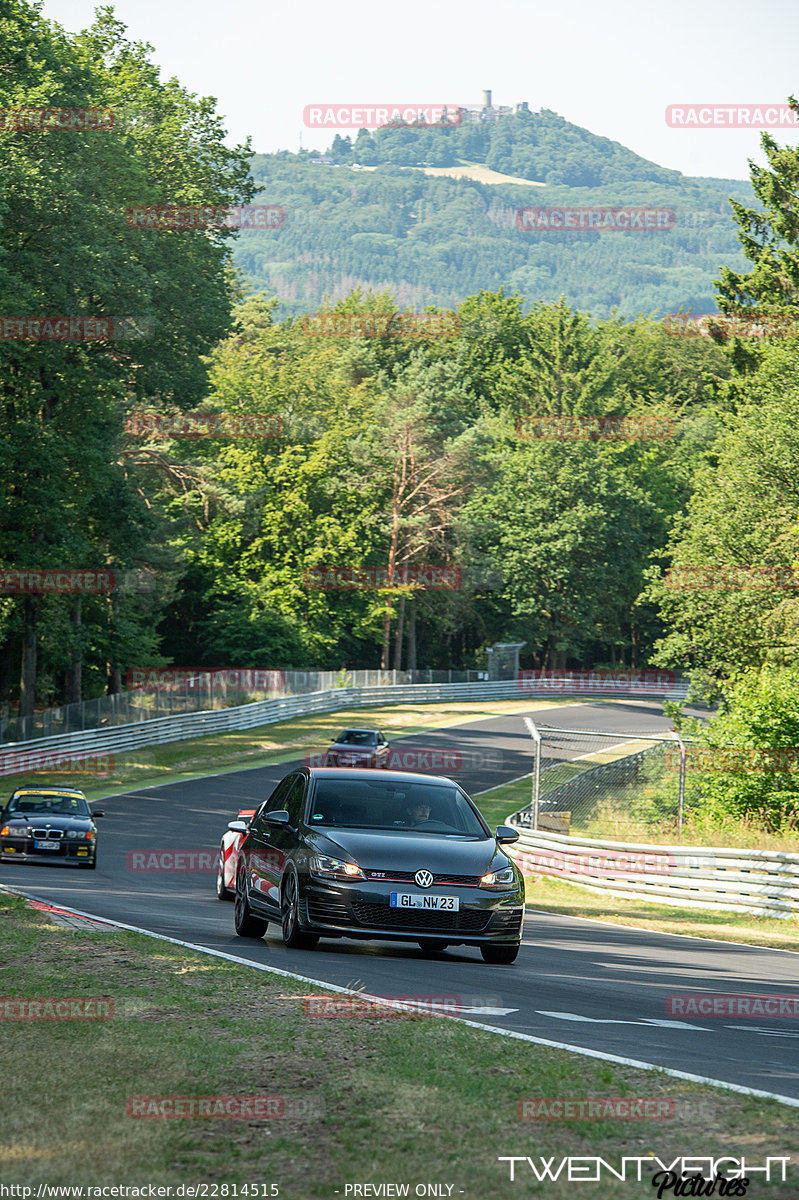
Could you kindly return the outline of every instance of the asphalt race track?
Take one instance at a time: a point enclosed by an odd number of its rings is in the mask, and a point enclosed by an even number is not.
[[[335,985],[387,997],[408,996],[411,977],[414,996],[460,997],[465,1018],[504,1030],[644,1062],[790,1098],[799,1103],[799,1023],[795,1017],[677,1018],[667,1010],[667,996],[684,993],[798,995],[799,955],[743,945],[674,936],[536,912],[527,913],[523,949],[513,966],[484,965],[477,949],[453,948],[436,958],[425,958],[415,944],[323,940],[315,951],[286,951],[274,926],[260,942],[235,937],[232,905],[215,899],[215,873],[168,870],[146,873],[135,868],[134,850],[210,851],[214,869],[219,838],[238,807],[257,806],[296,762],[145,789],[102,801],[98,869],[92,872],[46,865],[0,865],[0,881],[53,904],[60,904]],[[395,746],[457,751],[463,756],[455,777],[473,794],[531,771],[531,742],[520,714],[486,719],[393,742]],[[629,701],[537,709],[537,721],[578,729],[664,731],[669,727],[658,702]]]

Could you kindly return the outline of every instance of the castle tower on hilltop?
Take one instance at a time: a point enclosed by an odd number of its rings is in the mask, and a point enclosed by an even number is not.
[[[482,94],[483,100],[482,105],[464,105],[460,106],[461,118],[464,122],[477,123],[492,123],[504,116],[516,113],[529,111],[528,101],[522,101],[513,106],[494,106],[492,102],[492,93],[491,89],[485,89]]]

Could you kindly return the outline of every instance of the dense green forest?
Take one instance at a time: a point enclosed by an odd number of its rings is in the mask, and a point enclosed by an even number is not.
[[[120,316],[140,335],[103,341],[0,339],[0,572],[103,568],[128,581],[105,594],[4,593],[0,598],[0,702],[8,712],[118,690],[128,668],[160,665],[290,667],[479,667],[496,640],[525,642],[522,666],[690,668],[718,687],[741,669],[782,668],[796,662],[797,601],[791,588],[675,589],[666,568],[739,564],[796,568],[798,405],[794,341],[674,337],[648,315],[601,313],[623,298],[611,293],[626,272],[624,299],[646,294],[653,306],[795,313],[799,283],[796,225],[783,197],[795,193],[799,155],[763,137],[769,159],[725,215],[727,189],[718,181],[685,180],[545,114],[507,118],[491,130],[388,130],[368,139],[376,154],[417,138],[412,154],[452,153],[547,182],[546,202],[664,204],[713,216],[707,228],[640,235],[537,235],[534,246],[509,226],[527,191],[425,177],[394,164],[365,175],[287,155],[253,158],[248,146],[228,149],[213,104],[161,79],[149,56],[106,11],[87,33],[67,38],[21,0],[10,0],[0,30],[15,50],[0,86],[2,105],[105,105],[121,114],[113,129],[88,133],[33,131],[1,138],[0,290],[3,314]],[[226,228],[141,231],[124,220],[129,205],[246,204],[268,182],[257,201],[285,205],[289,220],[274,233],[236,233]],[[300,318],[327,290],[337,320],[418,309],[434,296],[459,316],[444,336],[314,336]],[[271,419],[190,437],[156,418],[197,412]],[[316,587],[322,568],[389,570],[394,587]],[[599,417],[628,418],[659,435],[605,436]],[[412,574],[444,566],[456,586],[420,586]],[[335,153],[364,160],[370,148],[360,136],[353,148],[340,138]],[[290,233],[301,205],[322,217]],[[270,284],[250,295],[253,277]],[[296,287],[294,308],[280,299]],[[541,426],[542,417],[574,422]]]
[[[523,295],[525,306],[564,297],[569,304],[595,317],[648,315],[658,317],[682,308],[705,312],[717,310],[713,282],[723,264],[740,270],[745,263],[732,218],[730,197],[751,204],[752,188],[745,181],[690,178],[650,163],[617,144],[579,128],[547,110],[509,115],[487,125],[465,123],[454,129],[387,128],[349,138],[336,136],[326,156],[284,153],[254,156],[251,170],[260,190],[258,202],[280,205],[286,214],[282,227],[273,231],[246,230],[240,237],[233,256],[251,289],[279,297],[284,314],[316,312],[326,300],[341,300],[353,289],[391,289],[401,305],[456,307],[467,295],[500,288]],[[675,227],[659,231],[603,232],[547,232],[518,229],[516,212],[529,207],[610,205],[668,208],[675,213]],[[425,175],[423,168],[449,168],[465,164],[486,168],[531,184]]]

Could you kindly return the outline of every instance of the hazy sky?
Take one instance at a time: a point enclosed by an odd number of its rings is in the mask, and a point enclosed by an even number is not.
[[[325,149],[334,134],[304,128],[302,111],[307,104],[373,104],[480,103],[483,89],[491,89],[495,105],[527,100],[532,109],[547,107],[595,133],[620,142],[646,158],[688,174],[747,178],[747,157],[763,162],[757,130],[668,128],[664,112],[670,103],[777,105],[799,89],[799,3],[790,0],[570,0],[449,0],[372,0],[304,0],[289,4],[268,0],[118,0],[114,7],[133,40],[150,42],[164,76],[175,75],[188,90],[216,97],[234,144],[250,134],[256,152],[304,147]],[[43,13],[72,32],[91,23],[97,0],[44,0]],[[796,144],[799,132],[782,128],[771,132],[779,142]]]

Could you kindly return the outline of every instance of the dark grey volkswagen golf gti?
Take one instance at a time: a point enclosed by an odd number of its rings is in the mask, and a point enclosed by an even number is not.
[[[479,947],[486,963],[513,963],[521,942],[524,907],[524,878],[501,846],[518,838],[516,830],[501,825],[493,835],[469,797],[455,782],[445,777],[364,769],[302,768],[285,777],[252,819],[241,847],[236,879],[235,928],[240,937],[262,937],[270,921],[280,924],[288,948],[313,948],[321,936],[416,941],[425,952],[438,952],[453,944]]]

